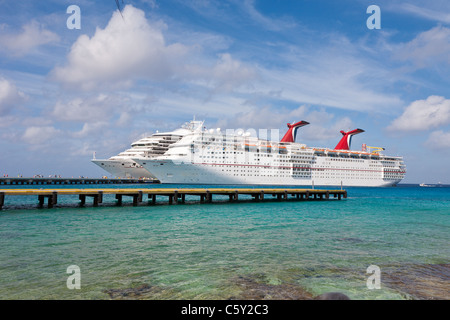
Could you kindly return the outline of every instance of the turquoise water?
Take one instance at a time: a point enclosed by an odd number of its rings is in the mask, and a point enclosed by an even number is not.
[[[286,299],[315,296],[324,292],[337,291],[345,293],[352,299],[449,299],[450,253],[450,188],[427,188],[400,186],[393,188],[348,188],[348,198],[340,201],[242,201],[231,203],[216,196],[213,204],[201,203],[194,196],[182,205],[169,205],[163,196],[155,206],[145,203],[133,208],[130,199],[124,199],[124,206],[117,207],[113,196],[104,196],[103,204],[95,209],[88,199],[85,207],[79,207],[76,196],[59,196],[58,207],[37,209],[37,197],[6,197],[4,209],[0,213],[0,299]],[[365,272],[369,265],[377,265],[381,272],[381,289],[369,290],[366,284],[369,275]],[[81,289],[68,290],[66,283],[70,275],[66,271],[69,265],[77,265],[81,272]],[[129,185],[128,187],[161,187],[161,185]],[[111,188],[93,185],[84,187]],[[53,190],[57,186],[44,186]]]

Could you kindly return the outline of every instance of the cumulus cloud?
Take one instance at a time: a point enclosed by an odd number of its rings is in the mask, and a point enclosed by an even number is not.
[[[84,98],[78,97],[68,101],[57,101],[50,114],[57,120],[64,121],[89,122],[93,122],[104,121],[110,119],[118,112],[124,112],[129,106],[129,101],[125,98],[119,97],[115,95],[99,94],[98,95],[85,97]]]
[[[15,56],[22,56],[28,53],[33,49],[37,47],[48,43],[55,42],[59,41],[59,36],[51,31],[47,30],[40,24],[34,20],[33,20],[22,27],[22,31],[16,34],[12,33],[3,33],[0,37],[0,50],[5,51],[10,55]]]
[[[438,26],[421,33],[415,38],[409,42],[400,46],[396,53],[395,57],[401,60],[410,61],[418,68],[424,68],[431,65],[435,65],[437,63],[442,63],[450,64],[450,29],[442,26]]]
[[[423,131],[445,125],[450,123],[450,100],[440,96],[430,96],[425,100],[417,100],[413,102],[406,108],[401,116],[394,120],[388,128],[389,130],[412,131]]]
[[[73,45],[69,54],[67,65],[55,68],[52,74],[53,78],[68,86],[85,89],[94,88],[103,83],[120,83],[131,84],[131,80],[144,76],[149,79],[156,80],[162,80],[170,78],[174,73],[173,64],[187,52],[187,47],[177,43],[170,45],[166,45],[165,40],[161,31],[150,25],[147,20],[143,11],[127,5],[122,12],[123,16],[116,10],[105,29],[97,28],[95,34],[90,38],[86,35],[81,35]]]
[[[22,103],[26,100],[26,96],[23,92],[19,91],[13,83],[4,78],[0,77],[0,116],[3,116],[10,112],[14,107]]]
[[[441,130],[439,130],[431,133],[428,139],[425,143],[426,146],[432,149],[436,149],[443,150],[441,149],[448,150],[450,147],[450,132],[445,132]]]
[[[311,123],[311,124],[305,127],[304,138],[310,141],[323,141],[331,139],[335,139],[337,143],[341,137],[340,131],[342,130],[347,131],[356,128],[350,118],[345,116],[343,117],[336,117],[336,115],[332,113],[327,112],[323,110],[317,110],[310,112],[307,116],[307,121]]]
[[[84,123],[83,127],[80,131],[72,133],[72,136],[76,138],[83,138],[91,136],[97,136],[104,130],[109,127],[109,123],[104,121],[98,121],[100,122],[90,123]]]
[[[230,54],[226,53],[221,55],[219,60],[216,64],[212,70],[212,73],[215,90],[229,92],[236,88],[241,86],[247,83],[251,80],[257,77],[256,71],[254,69],[244,65],[239,61],[232,58]]]
[[[275,110],[268,106],[261,108],[254,108],[249,111],[238,113],[235,116],[225,119],[218,120],[217,125],[221,128],[237,129],[239,128],[257,133],[261,130],[281,129],[279,132],[279,137],[270,137],[274,140],[281,139],[287,129],[286,124],[303,120],[311,123],[301,129],[298,134],[299,141],[323,141],[335,138],[340,140],[339,130],[345,130],[354,129],[352,120],[347,117],[339,117],[322,109],[317,110],[302,104],[302,106],[292,110],[282,109]]]
[[[284,122],[292,120],[293,119],[292,115],[293,111],[281,110],[277,111],[268,106],[260,108],[251,108],[250,110],[236,113],[232,117],[222,118],[216,123],[219,127],[227,129],[227,128],[234,129],[240,128],[245,129],[253,129],[258,130],[263,128],[268,129],[277,128],[286,124]],[[295,111],[300,119],[304,114],[304,106],[301,106]],[[288,112],[291,116],[284,114]]]
[[[34,146],[39,145],[45,144],[47,141],[52,139],[61,133],[61,131],[57,129],[52,126],[33,126],[27,128],[22,136],[22,139],[24,142]]]
[[[123,18],[117,10],[104,29],[98,28],[92,38],[85,35],[80,36],[72,46],[67,58],[67,64],[53,69],[50,76],[68,88],[87,90],[106,87],[129,87],[137,80],[144,80],[152,82],[164,83],[180,81],[184,84],[193,84],[205,87],[212,92],[229,92],[249,82],[257,76],[254,69],[235,59],[228,53],[223,53],[213,58],[204,54],[201,45],[195,44],[186,45],[178,42],[167,44],[161,29],[161,21],[158,27],[149,23],[143,11],[128,4],[123,11]]]

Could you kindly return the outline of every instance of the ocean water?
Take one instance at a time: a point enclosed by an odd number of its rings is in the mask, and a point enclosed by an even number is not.
[[[198,197],[187,198],[186,204],[168,205],[167,198],[161,197],[155,206],[144,202],[135,207],[125,198],[121,207],[116,206],[114,197],[105,195],[101,205],[94,209],[88,197],[85,207],[79,207],[77,196],[59,196],[56,209],[37,208],[37,196],[6,196],[4,209],[0,211],[0,299],[309,299],[325,292],[341,292],[354,299],[450,299],[450,188],[426,188],[415,186],[400,186],[390,188],[347,188],[348,199],[324,201],[240,201],[231,203],[217,196],[211,204],[198,202]],[[71,264],[80,268],[80,289],[68,289],[67,281],[71,274],[66,271]],[[368,284],[375,275],[366,271],[372,264],[379,268],[380,289],[369,289]],[[164,187],[160,185],[87,185],[80,188],[123,188]],[[35,186],[35,188],[70,188],[74,186]],[[1,188],[17,188],[21,186],[1,186]],[[168,185],[167,187],[189,187]]]

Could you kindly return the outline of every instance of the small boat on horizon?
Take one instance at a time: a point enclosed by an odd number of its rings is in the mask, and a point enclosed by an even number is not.
[[[433,185],[426,184],[424,183],[420,183],[421,184],[418,186],[422,187],[433,187]]]
[[[422,183],[418,186],[423,187],[442,187],[442,183],[440,182],[436,183],[438,184],[428,184]]]

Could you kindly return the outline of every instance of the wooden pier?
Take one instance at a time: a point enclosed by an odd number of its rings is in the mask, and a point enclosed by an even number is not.
[[[94,208],[103,202],[103,196],[107,194],[115,195],[116,205],[122,205],[124,197],[132,198],[132,203],[136,206],[144,201],[147,195],[147,203],[155,204],[157,197],[166,197],[169,204],[173,204],[184,203],[187,195],[199,197],[199,201],[209,203],[213,202],[213,196],[220,195],[228,196],[229,201],[238,201],[241,195],[250,195],[252,200],[257,201],[261,201],[269,199],[281,201],[292,200],[323,200],[347,198],[347,190],[299,189],[263,188],[254,189],[252,188],[240,188],[236,189],[230,188],[181,188],[177,189],[171,188],[116,189],[112,188],[96,189],[85,188],[85,189],[62,189],[0,189],[0,210],[5,205],[5,196],[37,196],[38,200],[38,206],[42,208],[47,201],[47,208],[53,208],[58,202],[58,198],[62,196],[78,196],[80,206],[86,205],[86,198],[92,198]]]

